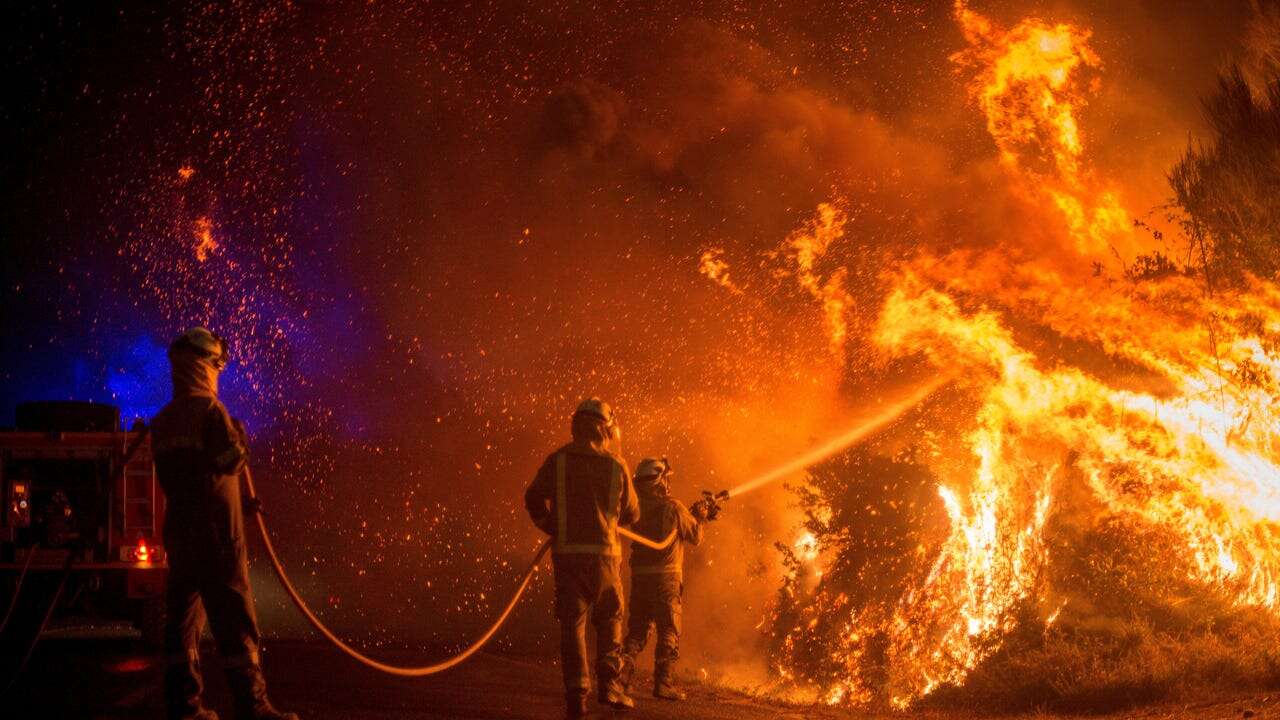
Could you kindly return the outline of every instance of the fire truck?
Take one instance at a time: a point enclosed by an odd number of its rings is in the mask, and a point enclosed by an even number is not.
[[[148,644],[160,644],[164,621],[164,590],[167,568],[160,532],[164,514],[164,500],[158,486],[147,433],[141,422],[122,432],[118,408],[109,405],[78,402],[35,402],[18,405],[13,429],[0,430],[0,485],[5,509],[0,521],[0,604],[14,595],[30,604],[50,601],[34,597],[40,583],[16,593],[20,580],[65,571],[67,578],[58,614],[131,621]]]

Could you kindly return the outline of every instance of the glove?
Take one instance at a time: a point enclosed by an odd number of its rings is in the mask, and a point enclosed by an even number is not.
[[[233,417],[231,420],[233,427],[239,435],[240,442],[247,448],[249,443],[247,431],[243,422]]]
[[[242,509],[246,515],[252,515],[261,514],[263,510],[262,502],[258,497],[242,496]]]
[[[536,527],[537,527],[545,533],[549,535],[555,535],[555,521],[549,513],[532,519]]]

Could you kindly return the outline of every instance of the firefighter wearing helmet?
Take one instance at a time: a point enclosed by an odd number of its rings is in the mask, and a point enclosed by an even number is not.
[[[589,617],[597,632],[596,670],[599,702],[621,711],[635,706],[621,683],[623,599],[620,569],[621,547],[617,527],[631,525],[639,519],[639,504],[626,463],[619,455],[620,431],[611,406],[596,397],[583,401],[572,416],[572,441],[548,455],[526,492],[525,505],[535,525],[551,536],[555,586],[555,611],[560,624],[561,659],[568,718],[584,717],[591,685],[586,649],[586,624]]]
[[[682,573],[684,544],[697,546],[703,538],[703,528],[699,518],[677,500],[669,496],[670,465],[666,459],[646,458],[640,462],[635,473],[635,483],[641,506],[641,520],[633,530],[657,542],[675,533],[673,541],[663,551],[632,544],[630,559],[632,577],[627,636],[624,645],[624,682],[629,689],[636,659],[648,643],[651,628],[656,628],[653,696],[676,701],[685,700],[685,694],[675,686],[674,669],[679,653],[683,590]]]
[[[259,654],[259,633],[249,581],[240,476],[248,460],[247,439],[242,425],[232,419],[218,397],[218,377],[230,358],[226,341],[201,326],[176,337],[169,349],[174,397],[152,421],[151,431],[157,476],[168,501],[164,533],[170,568],[167,584],[165,642],[166,666],[163,689],[169,719],[217,720],[217,714],[201,705],[202,682],[198,646],[207,614],[234,700],[236,717],[241,720],[297,720],[296,714],[277,711],[268,700]]]

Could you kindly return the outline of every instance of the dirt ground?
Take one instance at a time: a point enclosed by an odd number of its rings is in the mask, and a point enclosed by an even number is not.
[[[354,664],[319,642],[273,641],[264,645],[264,661],[275,702],[309,720],[426,720],[463,719],[488,720],[537,720],[562,717],[559,675],[554,662],[483,654],[449,673],[422,679],[403,679],[381,675]],[[160,691],[161,668],[155,656],[140,649],[137,640],[127,632],[59,631],[41,642],[25,674],[0,702],[0,718],[103,718],[120,719],[163,718]],[[907,718],[923,720],[966,720],[991,717],[1052,719],[1065,716],[1045,714],[1016,715],[926,712],[879,716],[838,709],[788,706],[709,686],[693,686],[687,703],[672,703],[637,693],[638,709],[626,714],[598,711],[599,718],[627,717],[633,720],[672,720],[690,718],[713,720],[865,720],[871,718]],[[1280,718],[1280,696],[1254,695],[1176,705],[1148,707],[1095,718],[1168,720],[1199,719]],[[205,648],[208,704],[230,718],[229,699],[211,648]],[[418,659],[408,652],[398,659],[393,652],[388,658],[409,661]]]

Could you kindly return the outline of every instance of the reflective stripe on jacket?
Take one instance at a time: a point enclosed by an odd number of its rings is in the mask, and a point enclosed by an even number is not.
[[[526,506],[534,523],[553,537],[553,552],[557,554],[588,554],[622,556],[617,527],[633,524],[639,518],[639,505],[632,482],[624,461],[612,454],[586,443],[575,442],[560,448],[546,459],[526,492]]]

